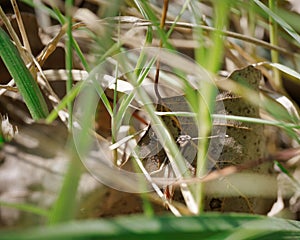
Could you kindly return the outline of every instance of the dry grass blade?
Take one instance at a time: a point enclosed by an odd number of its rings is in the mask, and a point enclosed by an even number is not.
[[[9,20],[5,14],[1,6],[0,7],[0,15],[1,19],[3,22],[6,28],[14,42],[18,50],[22,57],[22,58],[25,62],[26,63],[30,63],[30,60],[26,53],[25,55],[24,52],[23,47],[18,37]]]
[[[8,91],[17,92],[18,92],[18,89],[14,87],[7,85],[0,85],[0,89],[4,89]]]
[[[269,43],[262,40],[258,39],[248,36],[230,31],[222,30],[221,33],[228,37],[229,37],[245,41],[255,45],[261,46],[267,49],[274,50],[280,52],[289,56],[299,56],[299,54],[292,52],[289,51],[284,48],[272,45]],[[112,19],[116,21],[118,20],[122,23],[128,24],[128,23],[132,24],[136,27],[141,27],[150,26],[154,24],[144,19],[142,19],[133,17],[127,18],[129,17],[116,17]],[[188,29],[197,28],[201,28],[206,31],[212,32],[216,31],[216,29],[212,27],[204,25],[200,25],[191,23],[181,22],[176,22],[175,25],[175,29],[180,28]],[[172,21],[166,21],[165,24],[166,26],[170,27],[175,23]],[[121,18],[121,20],[118,19]]]
[[[22,38],[25,49],[31,54],[32,54],[31,49],[27,36],[22,19],[21,14],[18,7],[16,0],[11,0],[11,3],[13,7],[16,17],[18,24],[18,25]]]

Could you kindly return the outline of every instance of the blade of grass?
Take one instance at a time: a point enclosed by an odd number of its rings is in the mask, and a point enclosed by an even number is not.
[[[68,74],[68,78],[66,86],[66,90],[67,94],[70,92],[73,86],[72,68],[73,62],[73,55],[72,48],[73,44],[72,37],[72,16],[73,0],[67,0],[65,3],[66,15],[67,25],[67,29],[66,50],[66,54],[65,58],[67,74]],[[73,104],[71,101],[67,103],[69,116],[68,121],[68,125],[70,131],[72,127],[72,120]]]
[[[27,212],[43,216],[48,217],[49,215],[49,211],[38,207],[34,205],[22,203],[11,203],[0,201],[0,206],[12,208]]]
[[[151,8],[148,2],[149,1],[141,0],[135,0],[135,2],[139,7],[140,11],[144,13],[144,17],[152,22],[152,23],[156,28],[158,35],[162,42],[164,47],[171,50],[175,50],[173,46],[168,42],[168,34],[161,29],[159,23],[160,22],[156,16],[154,12]]]
[[[234,120],[242,122],[245,122],[254,123],[267,125],[280,127],[287,128],[292,128],[299,129],[300,127],[300,125],[293,124],[289,123],[285,123],[280,121],[272,121],[264,119],[248,117],[232,115],[226,115],[216,114],[211,115],[215,118],[230,120]]]
[[[0,17],[4,24],[9,34],[14,42],[15,45],[18,51],[21,55],[26,64],[29,62],[30,62],[30,60],[27,55],[22,54],[23,51],[21,42],[20,41],[9,20],[2,9],[1,5],[0,7]]]
[[[58,117],[58,112],[62,110],[66,107],[68,103],[73,101],[80,91],[81,86],[82,88],[83,82],[76,84],[72,89],[72,90],[68,92],[68,93],[60,102],[57,106],[57,107],[53,109],[47,117],[46,119],[46,123],[50,124],[51,123]]]
[[[130,95],[125,96],[120,105],[118,109],[118,111],[115,117],[115,121],[116,127],[118,130],[121,125],[122,121],[123,120],[130,103],[131,103],[135,96],[135,91],[134,91],[129,94]],[[138,77],[136,86],[134,87],[139,87],[142,83],[143,81],[149,73],[154,64],[156,60],[154,57],[149,63],[148,65],[144,67],[143,71],[141,73]]]
[[[53,207],[49,220],[49,224],[56,224],[60,222],[68,221],[74,218],[75,214],[76,206],[77,201],[76,200],[77,190],[80,178],[83,168],[72,139],[71,137],[69,141],[70,147],[70,161],[67,172],[65,175],[62,187],[58,197]],[[66,12],[67,30],[66,53],[66,68],[68,73],[67,88],[67,96],[71,95],[75,96],[80,87],[72,89],[73,87],[72,70],[72,61],[73,63],[72,54],[72,48],[74,41],[72,38],[72,17],[71,10],[73,6],[73,0],[67,0],[65,4]],[[73,103],[72,98],[68,98],[67,101],[69,116],[68,123],[70,132],[72,131],[73,123],[72,119],[73,109]]]
[[[215,118],[220,119],[233,120],[241,122],[245,122],[261,124],[267,125],[280,127],[283,128],[296,129],[300,129],[300,125],[295,124],[291,123],[287,123],[280,121],[273,121],[264,119],[248,117],[233,115],[213,114],[212,113],[212,117]],[[157,115],[162,116],[175,116],[180,117],[178,116],[185,117],[195,117],[196,115],[195,113],[191,112],[156,112]]]
[[[198,136],[204,139],[203,141],[199,141],[198,146],[197,162],[196,177],[202,177],[206,172],[207,167],[206,166],[207,153],[209,144],[209,138],[207,138],[211,132],[212,124],[211,113],[214,113],[215,98],[217,94],[217,89],[215,85],[208,81],[204,81],[199,91],[200,94],[198,98],[198,107],[195,111],[197,115],[195,120],[198,127]],[[226,0],[214,5],[215,11],[214,15],[215,23],[214,23],[216,31],[214,31],[212,36],[213,46],[207,54],[208,60],[206,64],[204,65],[209,72],[215,73],[219,70],[223,58],[224,38],[222,31],[227,26],[228,20],[228,15],[230,8],[230,1]],[[196,188],[196,195],[197,203],[199,208],[199,212],[202,212],[204,207],[204,188],[203,184],[199,184]],[[203,63],[203,59],[199,59],[200,54],[196,54],[196,63]]]
[[[0,150],[1,150],[5,142],[5,139],[2,133],[1,127],[0,129]]]
[[[74,38],[75,37],[71,36],[72,42],[72,46],[74,47],[77,54],[80,60],[84,67],[87,72],[90,72],[90,67],[87,62],[77,42]]]
[[[298,32],[300,32],[300,25],[298,24],[300,20],[300,16],[299,13],[293,11],[293,13],[290,9],[280,8],[278,10],[278,15],[280,15],[284,20],[285,21],[294,29]]]
[[[117,124],[116,123],[116,115],[118,111],[117,110],[117,106],[118,90],[117,85],[118,87],[118,63],[117,61],[115,68],[115,76],[114,83],[115,81],[115,86],[113,94],[113,113],[111,119],[111,128],[112,144],[113,144],[117,141],[117,137],[119,129]],[[118,156],[118,152],[117,149],[113,151],[114,159],[114,164],[117,165]]]
[[[254,118],[244,117],[242,116],[226,115],[213,114],[213,117],[217,119],[234,120],[241,122],[245,122],[261,124],[267,125],[274,126],[281,128],[286,131],[286,132],[290,137],[294,139],[298,142],[300,142],[298,129],[300,129],[300,125],[290,123],[286,123],[281,121],[271,121],[263,119]]]
[[[6,139],[3,133],[3,128],[2,130],[3,126],[3,123],[4,119],[0,113],[0,150],[1,150],[6,141]]]
[[[65,18],[61,12],[60,13],[59,9],[56,9],[55,14],[56,14],[56,18],[59,19],[60,23],[63,25],[67,23],[67,35],[71,42],[71,46],[74,47],[75,50],[78,56],[86,71],[90,72],[90,68],[79,46],[77,42],[72,35],[73,34],[69,34],[70,29],[69,22],[68,18]],[[56,37],[57,39],[58,40],[54,42],[56,47],[58,42],[62,36],[65,32],[65,31],[62,26],[62,28]],[[74,25],[71,24],[73,30],[78,28],[78,25],[74,24]],[[55,48],[49,49],[53,51],[54,51]],[[54,38],[53,40],[55,40]],[[80,24],[79,25],[80,27]]]
[[[136,68],[134,72],[137,77],[137,87],[141,85],[144,80],[148,75],[150,70],[152,69],[154,64],[156,60],[156,58],[154,58],[150,61],[149,65],[145,67],[145,60],[144,52],[142,51],[137,61],[137,65],[140,69]],[[118,111],[115,111],[114,118],[115,132],[119,131],[122,121],[123,120],[130,103],[131,103],[134,97],[135,93],[134,90],[133,92],[126,96],[125,97],[121,103],[119,109],[118,107]],[[154,211],[148,198],[147,194],[143,193],[141,193],[141,196],[143,204],[143,208],[145,215],[150,217],[154,215]],[[141,192],[145,189],[146,189],[145,184],[142,180],[140,183],[139,181],[139,186],[141,190]],[[144,67],[142,69],[142,62]],[[117,78],[115,79],[116,83],[117,83]]]
[[[275,13],[269,8],[262,3],[261,1],[257,0],[253,0],[263,11],[283,28],[290,36],[296,40],[299,45],[300,43],[300,37],[298,33],[288,24],[279,16]]]
[[[299,191],[300,187],[300,184],[298,180],[289,172],[289,170],[284,167],[280,162],[276,161],[274,161],[274,162],[279,169],[280,169],[282,173],[284,173],[297,188]]]
[[[263,109],[269,113],[276,119],[286,122],[294,123],[298,123],[299,122],[297,118],[294,117],[296,116],[291,116],[285,108],[280,104],[272,99],[268,98],[267,96],[261,95],[261,96],[255,91],[241,85],[231,80],[227,79],[228,80],[221,81],[217,81],[216,83],[218,87],[224,90],[231,91],[234,93],[239,95],[246,99],[247,101],[255,106],[259,106]],[[262,98],[261,100],[259,99]]]
[[[21,231],[11,231],[1,232],[1,238],[6,239],[17,239],[21,240],[26,239],[37,240],[48,239],[121,239],[171,239],[175,240],[188,239],[284,239],[299,239],[300,235],[300,223],[297,221],[262,216],[241,214],[226,214],[211,213],[196,217],[188,217],[176,218],[169,216],[158,217],[152,218],[140,216],[129,216],[112,219],[91,220],[66,223],[54,226],[42,227],[34,228]]]
[[[178,22],[183,14],[186,10],[191,1],[192,0],[186,0],[182,7],[180,11],[174,20],[174,21],[171,26],[169,30],[167,32],[167,39],[171,38],[170,37],[170,36],[174,30],[175,27],[177,22]]]
[[[270,16],[269,19],[269,25],[270,39],[270,43],[277,46],[278,44],[278,26],[276,21]],[[282,92],[282,84],[281,80],[280,73],[277,68],[273,68],[274,84],[275,90]],[[278,63],[279,61],[279,54],[277,51],[273,50],[271,50],[271,59],[273,63]],[[271,11],[276,11],[277,9],[277,0],[269,0],[269,7]]]
[[[76,208],[76,198],[77,190],[81,174],[83,170],[83,166],[81,162],[81,157],[85,157],[89,150],[91,145],[90,134],[91,126],[93,126],[94,119],[93,116],[95,110],[94,107],[96,105],[90,104],[98,101],[94,85],[89,85],[87,80],[82,83],[87,83],[81,90],[82,96],[87,103],[89,103],[84,110],[85,111],[79,124],[80,127],[77,135],[75,140],[72,135],[69,140],[70,158],[69,166],[64,178],[63,184],[58,197],[56,201],[50,214],[49,224],[55,224],[73,219]],[[73,128],[72,133],[75,132]],[[75,124],[73,127],[76,128]],[[80,156],[77,154],[80,153]]]
[[[16,0],[11,0],[11,4],[12,4],[17,21],[18,25],[20,31],[24,46],[29,53],[31,54],[31,48],[29,42],[22,19],[21,14],[18,7]]]
[[[198,63],[199,64],[204,66],[205,64],[206,59],[205,52],[206,54],[205,46],[205,42],[203,32],[204,29],[201,27],[194,27],[193,30],[193,34],[197,41],[199,45],[199,47],[194,50],[195,54],[195,58]],[[193,17],[194,24],[197,26],[201,26],[201,20],[200,16],[201,12],[201,9],[198,9],[196,2],[192,1],[189,6],[189,8]]]
[[[1,27],[0,32],[0,55],[11,75],[14,79],[20,92],[23,97],[26,104],[34,120],[45,118],[48,114],[48,109],[44,98],[38,86],[33,77],[25,65],[19,53],[4,30]]]
[[[296,71],[285,65],[278,63],[262,62],[261,63],[257,63],[257,65],[262,65],[274,67],[281,71],[291,77],[289,78],[292,80],[298,81],[299,84],[300,80],[300,74]]]
[[[64,178],[63,184],[57,199],[50,213],[49,220],[50,225],[59,223],[69,221],[73,219],[75,215],[77,202],[77,190],[83,167],[74,145],[71,139],[69,143],[71,145],[70,148],[71,149],[69,166]]]

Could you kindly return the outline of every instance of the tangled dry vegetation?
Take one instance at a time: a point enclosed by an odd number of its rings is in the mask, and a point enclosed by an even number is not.
[[[299,62],[299,3],[292,1],[187,1],[182,0],[162,1],[103,1],[79,0],[67,8],[71,1],[24,1],[18,2],[19,10],[13,9],[8,1],[1,1],[1,26],[13,39],[25,64],[40,87],[50,113],[38,120],[35,119],[17,81],[4,63],[0,62],[0,110],[2,117],[2,132],[0,178],[0,222],[2,227],[43,225],[47,222],[56,223],[73,219],[100,218],[141,213],[152,216],[170,213],[176,215],[197,215],[205,211],[254,213],[298,220],[299,208],[299,91],[300,87]],[[94,71],[99,65],[104,66],[103,81],[115,83],[107,86],[96,107],[96,113],[92,123],[94,134],[102,147],[93,157],[105,158],[118,169],[134,172],[138,168],[130,154],[135,145],[146,148],[147,153],[141,152],[140,159],[147,183],[155,191],[140,194],[118,191],[125,188],[138,193],[141,187],[137,180],[127,178],[105,169],[100,163],[80,161],[77,151],[72,136],[87,140],[70,126],[76,128],[77,118],[83,116],[72,112],[73,100],[82,95],[81,88],[83,82],[99,77]],[[177,151],[182,152],[188,174],[176,173],[172,158]],[[128,51],[147,48],[166,49],[158,59],[142,57],[151,54],[151,50]],[[132,76],[124,72],[122,58],[115,57],[125,52],[126,62],[132,65]],[[148,95],[157,109],[144,107],[143,94]],[[197,78],[213,80],[198,89]],[[172,184],[167,186],[154,178],[172,179]],[[103,185],[99,179],[104,179],[111,186],[122,186],[117,189]],[[171,134],[171,140],[162,141],[159,132],[164,136]],[[142,85],[147,91],[131,94]],[[80,109],[85,114],[92,102],[86,102],[86,108]],[[197,117],[179,116],[185,111]],[[86,129],[87,122],[82,121],[80,130]],[[16,32],[16,40],[12,36],[12,30]],[[181,81],[184,76],[188,81]],[[212,110],[214,115],[207,114]]]

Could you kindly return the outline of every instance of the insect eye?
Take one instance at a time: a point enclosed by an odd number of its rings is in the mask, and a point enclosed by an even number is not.
[[[149,137],[153,140],[158,141],[158,139],[154,131],[150,131],[149,133]]]
[[[186,135],[180,135],[177,139],[177,143],[181,146],[179,147],[183,147],[187,145],[192,138],[190,137],[192,136]]]

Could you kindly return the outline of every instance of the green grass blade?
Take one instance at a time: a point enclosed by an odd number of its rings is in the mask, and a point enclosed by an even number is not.
[[[2,134],[2,132],[0,132],[0,151],[3,146],[5,142],[5,140]]]
[[[81,82],[76,84],[60,102],[55,109],[52,110],[46,119],[46,123],[50,124],[51,123],[57,118],[58,114],[58,112],[62,110],[66,107],[68,103],[73,101],[80,91],[81,88],[84,82],[83,81]]]
[[[0,206],[5,207],[13,208],[16,209],[27,212],[39,215],[48,217],[49,215],[49,211],[46,210],[33,205],[22,203],[11,203],[0,201]]]
[[[266,13],[283,28],[286,32],[300,44],[300,37],[294,29],[285,21],[282,18],[272,11],[260,1],[258,0],[254,0],[255,3]]]
[[[149,1],[141,0],[136,0],[135,3],[139,2],[139,7],[140,11],[145,13],[145,15],[144,17],[152,22],[153,24],[157,29],[157,33],[162,42],[164,47],[171,50],[175,50],[173,46],[168,42],[168,34],[161,29],[159,25],[159,21],[154,12],[151,8],[148,2]]]
[[[116,129],[120,129],[119,128],[121,125],[126,113],[126,111],[131,103],[135,96],[135,91],[132,92],[126,96],[124,96],[124,98],[120,104],[120,105],[116,114],[115,119]],[[153,58],[150,62],[140,73],[137,80],[136,87],[139,87],[142,83],[145,78],[146,78],[154,64],[156,60],[156,58]]]
[[[2,116],[0,113],[0,151],[1,149],[5,143],[6,141],[6,140],[3,133],[2,127],[2,123],[3,119],[2,120]]]
[[[271,16],[270,18],[269,16],[269,21],[270,39],[270,43],[277,46],[278,44],[278,25]],[[282,87],[282,83],[280,73],[278,70],[279,69],[274,68],[273,70],[274,78],[273,76],[274,85],[276,86],[276,90],[281,91]],[[273,50],[271,50],[271,58],[272,62],[276,63],[279,62],[279,54],[277,51]],[[277,10],[277,0],[269,0],[269,7],[271,11],[273,11]]]
[[[45,118],[48,114],[48,109],[44,98],[36,82],[30,72],[25,65],[19,53],[4,30],[0,27],[0,55],[7,68],[11,75],[14,79],[17,86],[31,114],[32,118],[36,120],[38,119]]]
[[[212,127],[212,120],[210,114],[214,112],[215,100],[217,93],[217,89],[215,85],[210,82],[203,82],[203,86],[199,89],[198,105],[198,109],[195,110],[197,115],[195,121],[198,127],[198,136],[204,139],[200,142],[199,140],[198,146],[197,163],[196,176],[201,177],[206,174],[207,164],[207,153],[209,145],[209,139],[206,137],[210,134]],[[206,69],[213,73],[217,73],[221,66],[222,61],[221,60],[224,53],[224,36],[222,32],[223,29],[226,28],[229,20],[230,6],[231,4],[229,0],[224,1],[220,1],[214,5],[215,9],[214,17],[215,21],[214,23],[216,30],[212,35],[213,46],[207,55],[207,64],[203,65],[207,68]],[[203,184],[198,184],[196,188],[196,197],[200,213],[204,207],[204,188]],[[200,64],[204,61],[202,59],[197,58],[201,56],[202,50],[198,54],[196,52],[196,62]],[[203,36],[199,36],[200,40]]]
[[[299,239],[300,235],[300,223],[297,221],[242,214],[215,214],[211,213],[196,217],[187,217],[177,218],[168,216],[152,218],[140,216],[122,217],[114,219],[102,220],[77,221],[54,226],[43,227],[17,232],[10,231],[1,233],[1,239],[17,239],[21,240],[26,239],[40,239],[113,239],[170,239],[174,240],[191,239],[291,239]]]
[[[71,136],[69,140],[69,147],[70,151],[69,158],[70,159],[68,169],[65,174],[63,183],[58,197],[55,203],[51,212],[50,217],[49,224],[55,224],[72,220],[75,215],[77,203],[77,190],[80,178],[83,171],[83,166],[80,158],[86,156],[91,146],[90,135],[91,126],[93,126],[94,117],[93,119],[94,108],[94,104],[88,104],[85,109],[85,113],[82,117],[81,121],[79,122],[80,130],[76,136],[76,138]],[[79,97],[83,96],[87,103],[94,103],[98,100],[94,86],[95,85],[87,85],[86,83],[85,87],[80,88],[80,90],[83,95]],[[72,131],[74,132],[75,125]],[[73,142],[75,139],[76,143]],[[80,153],[80,156],[77,154]]]
[[[72,44],[82,64],[87,72],[90,72],[91,68],[90,70],[90,67],[87,62],[84,55],[81,50],[77,42],[74,38],[75,37],[71,36],[72,38]]]
[[[55,224],[72,220],[75,216],[77,203],[76,199],[77,197],[77,190],[79,182],[83,167],[74,146],[71,146],[70,162],[66,175],[65,173],[63,184],[58,197],[54,205],[49,217],[49,224]],[[69,144],[73,144],[72,142]]]
[[[73,53],[72,48],[73,44],[72,37],[72,21],[71,10],[73,6],[73,1],[71,0],[67,0],[65,3],[66,14],[67,24],[67,32],[66,47],[66,51],[65,60],[67,73],[68,77],[66,85],[66,91],[68,94],[71,90],[73,86],[72,68],[73,64]],[[68,114],[69,112],[68,125],[69,129],[72,129],[72,119],[73,105],[71,101],[67,103],[68,107]]]

